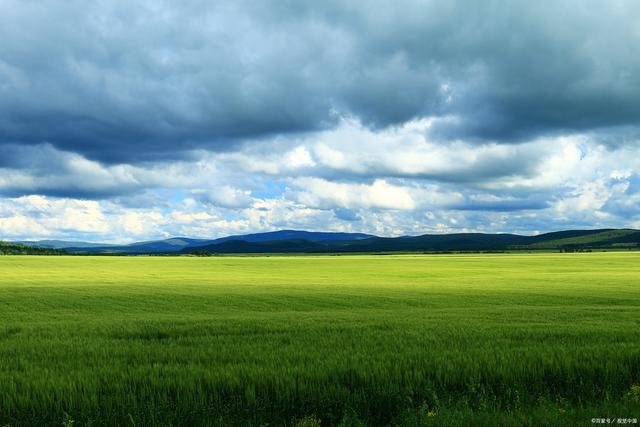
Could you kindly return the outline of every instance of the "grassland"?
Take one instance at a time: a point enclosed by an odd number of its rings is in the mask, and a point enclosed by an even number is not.
[[[319,419],[323,425],[591,425],[591,418],[640,418],[640,368],[640,253],[621,253],[274,257],[0,257],[0,425],[107,425],[313,425]]]

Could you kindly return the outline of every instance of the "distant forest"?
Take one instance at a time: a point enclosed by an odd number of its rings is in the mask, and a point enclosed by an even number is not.
[[[50,248],[38,247],[30,246],[21,244],[17,244],[8,242],[0,241],[0,255],[63,255],[68,253],[62,251]]]

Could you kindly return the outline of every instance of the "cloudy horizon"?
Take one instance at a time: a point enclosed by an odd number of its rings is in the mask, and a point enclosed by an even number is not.
[[[214,238],[228,235],[284,229],[361,232],[389,236],[460,232],[504,232],[530,234],[567,229],[640,228],[640,3],[632,1],[446,2],[401,0],[392,2],[204,1],[43,1],[0,0],[0,191],[0,240],[59,239],[122,243],[175,236]]]

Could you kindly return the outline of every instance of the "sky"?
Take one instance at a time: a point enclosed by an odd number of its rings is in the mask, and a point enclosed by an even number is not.
[[[187,0],[183,1],[67,0],[0,0],[0,240],[53,239],[123,242],[179,236],[208,238],[281,229],[363,232],[387,236],[459,232],[508,232],[531,234],[557,230],[640,226],[640,1],[413,1]]]

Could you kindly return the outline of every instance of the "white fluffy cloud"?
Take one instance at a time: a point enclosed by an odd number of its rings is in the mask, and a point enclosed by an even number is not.
[[[0,211],[0,232],[7,236],[20,237],[46,237],[63,233],[73,233],[103,235],[109,231],[108,221],[98,202],[82,200],[62,199],[52,199],[40,196],[24,196],[16,199],[4,199]]]
[[[389,235],[460,231],[540,232],[566,228],[609,227],[631,227],[640,222],[640,144],[629,144],[612,149],[588,133],[539,139],[514,146],[460,141],[444,144],[429,140],[427,130],[434,120],[416,120],[403,126],[374,131],[346,118],[338,128],[290,138],[278,137],[238,151],[226,153],[196,152],[193,157],[176,162],[158,162],[134,165],[106,165],[44,145],[26,150],[32,157],[19,169],[5,168],[0,176],[0,189],[6,196],[0,199],[0,239],[45,238],[79,238],[96,241],[128,241],[174,236],[218,237],[223,235],[286,228],[357,231]]]
[[[410,210],[416,208],[416,203],[407,189],[399,186],[392,185],[381,179],[374,181],[371,185],[363,184],[353,184],[337,183],[315,178],[300,178],[294,181],[297,186],[304,189],[295,195],[297,201],[304,205],[324,209],[338,208],[375,209],[387,209]]]

